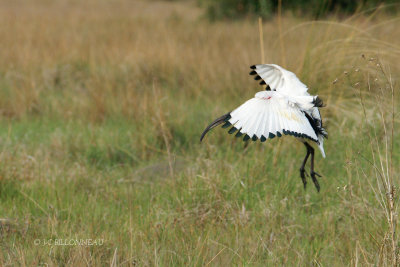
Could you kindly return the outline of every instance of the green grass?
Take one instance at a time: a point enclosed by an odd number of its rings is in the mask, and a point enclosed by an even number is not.
[[[380,247],[376,240],[385,230],[385,218],[367,182],[357,178],[356,168],[371,171],[366,161],[357,161],[355,147],[361,147],[359,137],[351,138],[336,135],[334,128],[326,145],[327,159],[323,160],[317,151],[317,170],[324,176],[320,180],[322,191],[318,194],[311,182],[304,192],[298,171],[305,149],[293,138],[286,138],[265,144],[251,143],[245,151],[242,141],[226,137],[225,131],[217,129],[209,135],[203,144],[199,144],[198,135],[188,144],[183,140],[176,140],[178,145],[173,147],[174,175],[170,176],[168,158],[163,152],[151,151],[151,160],[141,160],[140,148],[135,146],[135,131],[131,130],[130,121],[110,118],[102,123],[92,125],[74,121],[51,121],[41,118],[3,123],[1,129],[0,194],[2,214],[13,222],[2,226],[2,240],[3,262],[45,263],[82,262],[82,258],[74,259],[71,255],[81,254],[90,264],[110,262],[117,248],[118,263],[138,262],[142,265],[168,264],[179,265],[203,265],[218,255],[212,262],[216,265],[227,263],[245,265],[283,264],[288,265],[310,265],[319,263],[338,265],[347,264],[354,255],[354,248],[361,242],[367,260],[372,260]],[[102,246],[34,246],[34,239],[61,239],[105,239]],[[200,133],[203,125],[197,125],[188,134]]]

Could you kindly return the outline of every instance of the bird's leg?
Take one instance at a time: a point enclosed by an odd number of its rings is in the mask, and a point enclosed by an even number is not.
[[[310,146],[312,150],[311,151],[311,162],[310,175],[316,188],[319,193],[320,189],[320,186],[317,180],[316,176],[321,177],[321,175],[315,172],[314,169],[314,149]]]
[[[306,188],[306,183],[307,185],[306,176],[305,165],[309,156],[311,152],[310,147],[312,150],[312,147],[306,142],[304,143],[307,149],[307,152],[300,169],[300,174],[304,187],[305,190]]]

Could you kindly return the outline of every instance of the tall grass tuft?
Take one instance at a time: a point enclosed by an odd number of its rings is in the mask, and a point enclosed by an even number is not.
[[[395,133],[398,122],[395,121],[395,115],[397,112],[397,103],[395,93],[396,89],[391,72],[390,67],[385,65],[378,57],[367,59],[363,57],[368,63],[366,64],[368,69],[364,74],[364,84],[357,83],[354,89],[359,91],[359,98],[363,113],[363,130],[366,134],[366,139],[368,147],[359,152],[359,156],[356,160],[368,162],[368,168],[361,168],[357,171],[360,177],[359,178],[368,182],[372,191],[383,212],[386,219],[386,223],[383,229],[384,233],[380,238],[380,248],[377,253],[378,258],[376,262],[381,266],[399,266],[398,227],[398,199],[399,177],[398,161],[395,150]],[[372,218],[379,214],[370,214]]]

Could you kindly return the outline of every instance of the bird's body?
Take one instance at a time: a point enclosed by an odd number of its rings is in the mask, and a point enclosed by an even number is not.
[[[324,158],[325,156],[323,145],[323,140],[327,137],[327,133],[323,127],[319,109],[322,105],[321,99],[317,96],[312,96],[307,92],[308,88],[298,79],[294,73],[288,71],[277,65],[271,64],[265,64],[261,65],[253,65],[250,74],[255,76],[255,80],[261,80],[260,85],[267,84],[267,90],[256,93],[254,98],[250,99],[234,110],[217,119],[206,128],[202,135],[200,140],[202,140],[207,132],[218,125],[224,123],[223,128],[232,126],[229,131],[230,135],[236,132],[236,137],[243,137],[244,142],[250,139],[254,141],[259,140],[263,142],[276,136],[280,137],[283,135],[293,135],[300,141],[304,143],[307,149],[307,154],[300,169],[300,174],[305,188],[306,184],[304,165],[311,154],[311,168],[310,175],[318,191],[319,191],[319,185],[315,176],[319,176],[314,170],[314,150],[307,141],[315,142],[318,146]]]

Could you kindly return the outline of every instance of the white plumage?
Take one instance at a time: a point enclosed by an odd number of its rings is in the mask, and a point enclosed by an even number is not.
[[[260,140],[264,136],[266,139],[285,134],[284,132],[289,131],[303,135],[308,137],[318,143],[318,139],[312,127],[307,119],[295,103],[289,102],[287,97],[276,92],[272,91],[263,91],[257,93],[254,98],[249,100],[235,110],[231,112],[231,117],[228,121],[242,133],[251,136],[256,135]]]
[[[301,96],[308,95],[307,90],[308,90],[307,86],[300,81],[295,74],[277,65],[273,64],[262,64],[253,66],[256,73],[263,79],[265,83],[269,85],[271,89],[274,89],[279,92],[286,95],[291,96]]]
[[[312,97],[308,92],[308,87],[299,80],[295,74],[275,64],[261,64],[250,67],[255,70],[249,74],[253,75],[258,74],[255,79],[262,79],[261,84],[267,83],[272,90],[278,92],[282,97],[286,96],[290,105],[297,108],[308,115],[312,118],[320,122],[322,134],[318,137],[317,136],[318,141],[316,141],[323,157],[326,157],[323,146],[324,136],[327,136],[326,130],[322,128],[322,121],[318,107],[322,107],[322,101],[320,105],[314,105],[317,101],[318,96]]]
[[[311,153],[311,176],[315,185],[319,192],[319,185],[315,177],[318,174],[313,170],[314,164],[314,149],[307,143],[307,139],[317,143],[324,158],[325,156],[323,145],[323,140],[327,137],[327,133],[322,126],[322,120],[318,108],[322,106],[322,100],[317,96],[311,96],[308,92],[308,87],[298,79],[295,74],[275,64],[252,65],[253,70],[250,74],[255,75],[255,80],[262,80],[260,84],[268,84],[266,91],[262,91],[255,94],[255,97],[247,101],[239,107],[217,119],[206,128],[202,135],[200,140],[202,140],[207,132],[211,129],[224,122],[223,128],[233,126],[229,131],[229,133],[237,132],[236,137],[244,136],[243,141],[251,138],[254,142],[259,139],[263,142],[276,136],[280,137],[283,135],[293,135],[306,145],[307,153],[300,170],[301,176],[305,187],[306,183],[304,166]]]

